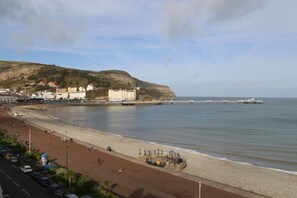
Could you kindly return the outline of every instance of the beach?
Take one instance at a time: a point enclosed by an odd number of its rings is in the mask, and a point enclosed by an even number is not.
[[[117,135],[91,129],[81,127],[69,123],[65,123],[49,115],[43,110],[33,110],[21,108],[15,108],[11,111],[20,119],[26,120],[29,124],[47,129],[50,132],[55,131],[55,135],[68,139],[71,138],[75,141],[89,148],[104,149],[110,145],[113,149],[115,154],[133,161],[137,164],[142,163],[137,160],[139,153],[139,149],[154,150],[159,149],[166,152],[173,150],[179,153],[187,159],[188,166],[181,172],[167,170],[163,170],[173,175],[179,176],[193,182],[192,187],[189,191],[195,191],[195,186],[199,179],[211,183],[213,181],[222,184],[226,187],[233,187],[239,190],[241,195],[246,191],[251,192],[270,197],[296,197],[297,191],[297,175],[279,171],[258,167],[248,164],[241,163],[215,158],[195,152],[167,146],[154,144],[138,140],[131,139]],[[192,194],[188,197],[196,196]],[[250,194],[245,197],[251,197]]]

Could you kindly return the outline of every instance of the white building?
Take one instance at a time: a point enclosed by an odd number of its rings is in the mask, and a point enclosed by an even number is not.
[[[62,92],[58,93],[55,93],[55,96],[56,100],[64,99],[68,99],[69,95],[68,92]]]
[[[19,97],[14,96],[4,95],[0,95],[0,103],[16,103],[16,102],[18,98]]]
[[[86,91],[84,87],[79,87],[78,90],[78,92],[85,92]]]
[[[51,92],[42,92],[42,94],[41,95],[44,100],[56,99],[55,98],[55,94]]]
[[[68,95],[67,89],[61,88],[63,89],[58,89],[57,87],[55,95],[56,100],[64,99],[68,99],[69,97],[69,93]]]
[[[118,89],[120,90],[115,90],[109,89],[108,94],[108,101],[113,102],[131,101],[135,101],[136,99],[136,92],[135,88],[134,90],[124,90]]]
[[[77,92],[73,93],[69,93],[69,99],[85,99],[86,95],[86,92]]]
[[[7,93],[11,91],[8,89],[0,89],[0,93]]]
[[[86,90],[89,91],[94,90],[93,84],[89,84],[89,86],[88,84]]]
[[[77,91],[77,87],[68,87],[68,93],[76,93]]]
[[[86,95],[86,93],[85,88],[81,87],[78,88],[78,89],[75,87],[68,87],[68,91],[69,99],[85,99]]]

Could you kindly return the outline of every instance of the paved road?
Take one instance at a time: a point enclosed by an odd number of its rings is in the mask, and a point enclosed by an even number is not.
[[[13,166],[10,162],[6,160],[1,156],[0,157],[0,184],[2,187],[4,189],[10,194],[12,198],[45,198],[50,197],[50,196],[46,189],[43,188],[30,179],[29,176],[26,175],[21,172],[17,166]]]

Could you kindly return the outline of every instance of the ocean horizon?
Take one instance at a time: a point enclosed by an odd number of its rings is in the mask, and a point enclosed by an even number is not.
[[[293,172],[297,172],[297,98],[254,98],[262,100],[266,104],[182,104],[160,105],[130,106],[52,106],[47,109],[49,113],[64,122],[119,135],[130,138],[142,140],[153,143],[171,146],[177,149],[184,149],[190,152],[195,152],[218,158],[274,169]],[[232,100],[247,99],[249,98],[217,97],[178,97],[177,100],[222,100],[227,99]]]

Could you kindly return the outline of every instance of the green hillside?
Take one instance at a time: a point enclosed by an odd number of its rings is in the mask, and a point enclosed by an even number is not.
[[[99,72],[82,70],[66,68],[58,66],[34,63],[20,62],[0,61],[0,88],[8,88],[19,91],[23,90],[27,93],[34,93],[38,91],[55,91],[56,88],[48,85],[49,82],[54,82],[58,88],[79,87],[87,87],[88,84],[93,84],[95,90],[87,92],[87,96],[91,99],[102,97],[106,97],[109,89],[132,89],[139,87],[137,94],[138,99],[143,99],[147,100],[154,99],[175,99],[175,95],[168,86],[160,85],[142,81],[133,77],[125,71],[114,70],[102,71]],[[44,81],[44,84],[40,83]]]

